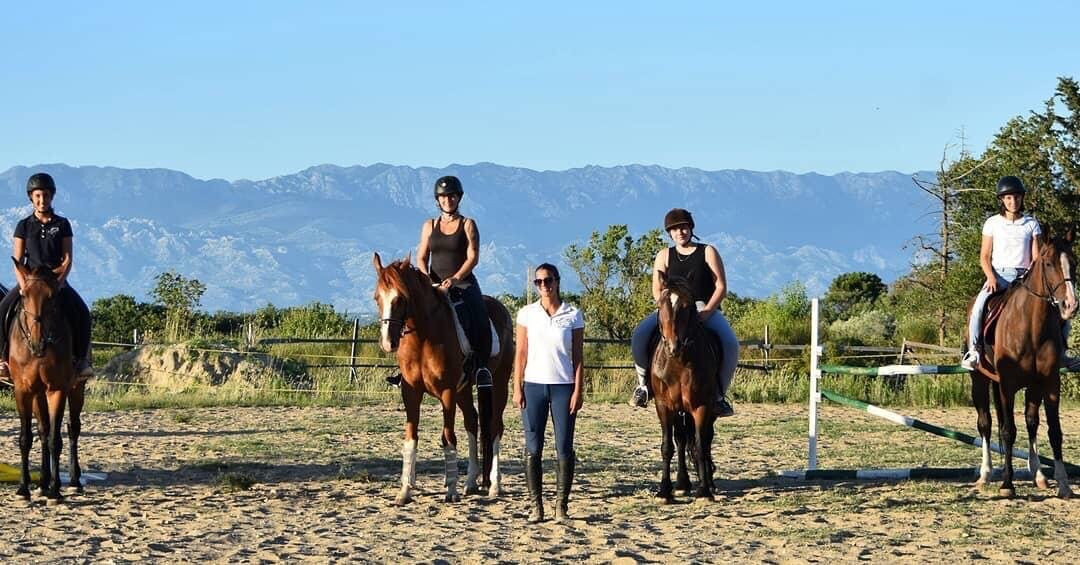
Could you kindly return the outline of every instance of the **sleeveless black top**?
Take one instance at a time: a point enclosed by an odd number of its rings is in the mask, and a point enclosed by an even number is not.
[[[439,219],[432,219],[432,230],[428,242],[428,247],[430,254],[430,273],[434,282],[439,282],[454,275],[466,261],[468,241],[464,228],[466,219],[462,217],[457,230],[449,235],[443,234],[439,226]],[[467,280],[475,279],[471,273]]]
[[[669,248],[667,271],[668,276],[679,276],[689,281],[694,294],[694,300],[708,302],[715,290],[715,279],[705,260],[705,244],[697,244],[693,252],[689,255],[680,255],[673,246]]]

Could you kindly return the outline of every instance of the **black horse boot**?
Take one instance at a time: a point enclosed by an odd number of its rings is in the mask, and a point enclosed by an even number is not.
[[[571,456],[570,458],[562,459],[558,459],[557,480],[556,513],[556,521],[563,522],[569,520],[568,513],[568,502],[569,494],[574,474],[575,459]]]
[[[532,509],[527,520],[534,523],[543,521],[544,517],[544,512],[542,498],[542,467],[541,456],[538,454],[532,454],[527,452],[525,464],[526,478],[530,499],[532,503]]]

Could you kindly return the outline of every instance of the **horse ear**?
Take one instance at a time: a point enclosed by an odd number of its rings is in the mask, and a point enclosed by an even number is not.
[[[379,256],[378,252],[373,252],[372,262],[377,272],[381,272],[383,270],[383,266],[381,261],[381,257]]]
[[[403,260],[403,263],[407,266],[411,264],[411,251],[409,251]]]
[[[13,257],[11,257],[17,271],[24,276],[29,276],[29,270],[18,260]]]
[[[1064,241],[1070,246],[1073,244],[1075,236],[1075,227],[1070,226],[1066,231],[1063,237]]]

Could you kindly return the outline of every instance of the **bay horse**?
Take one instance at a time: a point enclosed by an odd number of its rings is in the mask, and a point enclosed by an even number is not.
[[[29,453],[32,445],[31,418],[37,418],[42,457],[39,485],[41,494],[53,501],[61,501],[59,467],[61,448],[61,429],[65,405],[70,409],[69,437],[70,447],[70,483],[78,492],[82,492],[81,471],[78,461],[78,440],[81,429],[81,413],[84,401],[85,381],[77,378],[73,364],[72,333],[63,313],[59,282],[53,272],[44,266],[30,269],[16,261],[16,267],[27,284],[21,291],[21,301],[15,310],[13,328],[9,335],[9,363],[14,389],[14,398],[20,421],[19,443],[21,459],[21,476],[17,495],[30,499]]]
[[[456,406],[461,408],[469,443],[469,461],[465,484],[466,494],[478,493],[481,487],[487,487],[489,497],[502,493],[499,461],[501,437],[504,430],[503,415],[507,402],[514,353],[512,320],[505,306],[489,296],[484,296],[487,311],[497,331],[499,354],[488,361],[494,386],[479,389],[479,416],[474,405],[471,385],[464,375],[464,357],[456,328],[452,308],[444,292],[434,287],[429,276],[412,265],[409,257],[383,266],[379,253],[374,253],[372,261],[376,272],[375,300],[381,321],[380,345],[385,352],[395,352],[402,375],[401,393],[406,413],[403,447],[402,487],[394,502],[399,505],[409,503],[415,490],[416,451],[420,403],[425,392],[439,400],[443,413],[442,443],[445,466],[446,503],[457,501],[457,440],[454,431]],[[482,468],[477,457],[477,431],[483,455]]]
[[[690,285],[685,279],[660,273],[663,286],[658,304],[659,344],[652,353],[650,376],[656,411],[662,428],[662,442],[663,472],[658,496],[668,503],[672,502],[671,461],[677,443],[678,451],[678,472],[676,489],[688,493],[691,485],[686,466],[687,450],[692,452],[699,482],[694,496],[713,500],[713,464],[711,448],[714,433],[716,385],[719,349],[711,335],[700,320]]]
[[[990,443],[991,439],[990,391],[992,391],[1004,456],[1003,481],[998,492],[1003,496],[1014,497],[1012,451],[1016,436],[1014,397],[1019,389],[1025,388],[1025,418],[1029,443],[1029,467],[1038,488],[1049,488],[1036,450],[1040,403],[1045,403],[1049,441],[1054,455],[1054,478],[1057,483],[1059,497],[1066,498],[1072,495],[1062,454],[1062,434],[1059,415],[1061,380],[1059,370],[1064,347],[1062,324],[1076,313],[1076,298],[1073,280],[1076,261],[1072,251],[1073,231],[1069,230],[1063,237],[1051,239],[1046,235],[1040,237],[1037,256],[1025,276],[1013,283],[1003,296],[1004,304],[993,329],[981,362],[971,374],[973,403],[977,412],[977,425],[983,444],[978,486],[984,486],[989,479],[991,471]]]

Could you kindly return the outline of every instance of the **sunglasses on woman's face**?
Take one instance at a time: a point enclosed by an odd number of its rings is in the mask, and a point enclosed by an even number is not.
[[[550,287],[552,286],[556,279],[549,277],[542,278],[538,278],[533,280],[535,286],[539,287],[543,285]]]

